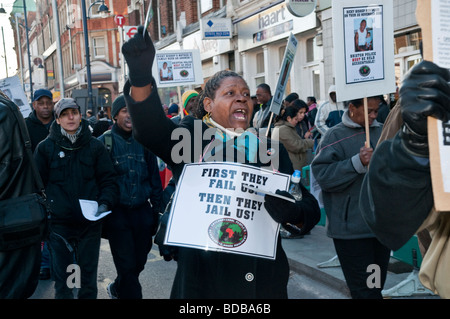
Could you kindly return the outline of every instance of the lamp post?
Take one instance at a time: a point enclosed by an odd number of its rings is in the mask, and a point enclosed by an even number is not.
[[[82,0],[81,7],[82,5],[82,14],[83,26],[85,46],[86,64],[86,76],[87,80],[88,98],[88,109],[93,109],[92,96],[92,82],[91,78],[90,59],[89,47],[88,32],[87,22],[86,5],[86,0]],[[104,3],[104,1],[96,1],[90,5],[89,10],[94,4],[102,2],[102,4],[99,8],[98,12],[103,13],[108,13],[108,7]]]
[[[31,60],[31,53],[29,43],[28,26],[27,19],[26,0],[23,0],[23,4],[25,24],[26,37],[28,56],[28,68],[29,72],[30,90],[30,96],[32,102],[33,100],[33,84],[32,79]]]
[[[4,52],[5,61],[6,73],[6,77],[8,77],[8,69],[7,65],[6,48],[5,43],[3,30],[3,26],[1,27],[2,35],[3,44]],[[0,11],[1,14],[6,14],[6,12],[4,8],[3,9],[3,4],[1,4]]]
[[[3,25],[1,28],[3,44],[4,52],[5,63],[6,73],[6,77],[8,77],[8,69],[7,62],[6,49],[4,36]],[[3,7],[2,9],[4,10]]]

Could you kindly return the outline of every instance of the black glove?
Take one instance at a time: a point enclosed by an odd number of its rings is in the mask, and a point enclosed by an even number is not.
[[[152,66],[155,55],[155,48],[147,31],[143,37],[144,30],[144,26],[139,26],[137,31],[133,37],[122,45],[122,52],[129,68],[129,80],[131,85],[137,87],[142,87],[152,83]]]
[[[98,209],[95,215],[96,216],[102,215],[101,214],[106,212],[109,211],[108,206],[106,204],[102,204],[98,206]]]
[[[450,81],[450,72],[446,69],[441,68],[429,61],[423,61],[413,67],[403,80],[402,86],[399,92],[399,101],[402,112],[402,116],[404,124],[400,133],[403,143],[408,151],[416,156],[425,157],[429,155],[427,131],[427,117],[432,116],[443,121],[447,121],[449,117],[450,105],[450,86],[447,81]]]
[[[265,195],[265,199],[264,206],[272,218],[278,223],[295,223],[303,220],[303,212],[300,206],[300,202],[297,201],[294,203],[290,201],[273,196],[269,195]],[[294,198],[289,192],[285,191],[277,190],[276,194],[291,198]]]
[[[159,250],[160,254],[164,259],[166,261],[171,261],[172,259],[176,261],[178,260],[178,249],[176,246],[172,246],[164,245],[164,239],[166,231],[168,219],[169,217],[169,212],[167,211],[163,214],[159,214],[160,218],[159,219],[159,227],[157,231],[156,235],[154,239],[154,243],[158,245]]]

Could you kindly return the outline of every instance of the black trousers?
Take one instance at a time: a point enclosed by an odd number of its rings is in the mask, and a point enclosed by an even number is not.
[[[108,239],[117,273],[117,277],[114,282],[114,287],[118,295],[118,299],[142,299],[142,288],[139,282],[139,275],[143,270],[147,261],[147,256],[151,249],[152,245],[152,237],[155,232],[155,228],[158,220],[148,202],[144,205],[137,208],[130,208],[120,207],[114,208],[112,213],[105,221],[105,234]]]
[[[381,292],[385,283],[390,256],[390,250],[379,242],[376,238],[364,238],[362,239],[354,239],[350,240],[344,239],[333,239],[335,247],[347,285],[353,299],[382,299]]]

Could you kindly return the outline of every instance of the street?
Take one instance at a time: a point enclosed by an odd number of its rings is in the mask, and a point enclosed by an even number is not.
[[[177,265],[175,261],[166,262],[159,254],[158,245],[154,245],[148,257],[146,266],[140,277],[142,286],[144,299],[168,299],[170,296],[170,292]],[[332,289],[304,275],[291,271],[288,287],[288,293],[289,299],[348,299],[348,295]],[[98,299],[109,299],[106,289],[109,283],[113,281],[116,275],[115,269],[107,240],[102,239],[100,254],[98,273]],[[30,299],[54,299],[54,282],[50,280],[41,280],[34,294]]]

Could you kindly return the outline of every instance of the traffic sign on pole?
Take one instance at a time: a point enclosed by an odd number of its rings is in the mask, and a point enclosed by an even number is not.
[[[124,32],[124,42],[125,42],[132,38],[137,31],[137,26],[123,26]]]
[[[115,23],[119,26],[122,27],[123,27],[123,26],[125,22],[125,17],[122,15],[116,15],[114,18]]]

